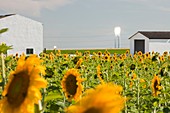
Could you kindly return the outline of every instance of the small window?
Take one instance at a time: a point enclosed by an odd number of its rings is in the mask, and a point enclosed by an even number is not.
[[[33,54],[34,52],[33,53],[33,48],[27,48],[26,50],[26,54]]]

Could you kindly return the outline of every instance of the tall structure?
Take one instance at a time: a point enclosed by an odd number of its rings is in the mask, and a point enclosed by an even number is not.
[[[117,48],[120,48],[120,33],[121,33],[121,28],[120,27],[116,27],[114,28],[114,32],[116,37],[117,37],[117,40],[119,40],[117,42],[118,47]],[[116,40],[115,41],[116,42]],[[117,46],[115,45],[115,46]],[[116,43],[115,43],[116,44]]]
[[[7,15],[0,15],[0,29],[7,28],[8,28],[8,31],[0,35],[0,43],[4,42],[5,43],[8,45],[12,45],[13,50],[9,50],[8,49],[7,54],[16,54],[16,53],[20,54],[24,53],[28,55],[31,54],[38,54],[42,52],[43,50],[43,27],[42,23],[38,22],[20,15],[16,14],[11,14]]]

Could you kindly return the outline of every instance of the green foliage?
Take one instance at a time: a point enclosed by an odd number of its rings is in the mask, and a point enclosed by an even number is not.
[[[8,50],[12,49],[12,46],[8,46],[4,43],[3,42],[0,46],[0,53],[5,53],[6,55],[7,51]]]
[[[4,43],[3,42],[0,46],[0,53],[4,53],[7,54],[7,50],[13,49],[12,48],[12,46],[8,46]],[[0,30],[0,34],[4,33],[8,31],[8,28],[5,28]]]
[[[5,28],[0,30],[0,34],[1,34],[8,31],[8,28]]]
[[[64,113],[66,108],[75,103],[74,101],[70,102],[66,99],[65,95],[62,89],[61,82],[67,70],[71,68],[75,68],[80,58],[84,59],[78,70],[81,76],[85,80],[82,82],[83,88],[84,86],[83,95],[87,89],[94,88],[99,84],[101,84],[101,82],[97,75],[97,66],[100,65],[101,67],[100,72],[101,72],[100,76],[106,83],[111,82],[122,86],[123,90],[122,95],[127,98],[127,102],[125,103],[125,107],[122,113],[151,113],[155,112],[158,113],[168,113],[170,110],[170,96],[169,91],[170,93],[170,55],[166,54],[160,55],[156,53],[147,53],[141,55],[137,53],[133,55],[126,53],[118,55],[113,53],[109,53],[108,51],[104,51],[101,56],[95,53],[89,54],[85,51],[84,53],[78,52],[71,57],[68,53],[68,57],[65,57],[65,55],[58,52],[54,53],[46,54],[42,54],[40,58],[43,60],[43,64],[46,68],[46,73],[45,78],[48,82],[48,85],[46,89],[42,89],[42,93],[43,97],[42,102],[44,109],[44,113]],[[160,90],[160,94],[157,96],[153,96],[152,84],[152,80],[154,77],[154,75],[158,75],[161,80],[161,85],[162,89]],[[8,56],[5,60],[7,69],[6,72],[8,73],[16,67],[16,62],[15,58]],[[109,54],[109,57],[106,59],[104,56]]]
[[[123,54],[124,53],[128,50],[130,49],[69,49],[71,50],[67,49],[69,50],[61,50],[61,54],[76,54],[74,53],[79,52],[84,53],[88,51],[91,53],[89,54],[93,54],[93,52],[98,52],[99,51],[103,52],[107,51],[111,53]],[[46,53],[56,52],[54,50],[46,50]]]

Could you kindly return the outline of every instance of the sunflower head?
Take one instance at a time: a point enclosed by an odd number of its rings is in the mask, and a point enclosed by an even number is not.
[[[139,63],[143,63],[143,58],[140,58],[139,61]]]
[[[97,67],[97,76],[102,84],[104,83],[103,79],[102,79],[101,66],[99,64]]]
[[[136,68],[135,64],[131,64],[130,68],[131,70],[135,70],[135,66]]]
[[[137,78],[137,75],[134,73],[133,72],[130,83],[130,87],[131,89],[134,83],[133,81]]]
[[[112,65],[111,64],[110,69],[113,69],[115,67]]]
[[[110,56],[106,54],[106,56],[105,54],[103,58],[105,61],[109,61],[110,60]]]
[[[159,56],[159,59],[162,63],[165,59],[164,56]]]
[[[102,52],[100,51],[99,50],[97,54],[99,55],[97,56],[102,56]]]
[[[151,58],[151,56],[149,52],[148,52],[145,54],[147,58]]]
[[[134,84],[132,80],[130,82],[130,88],[132,88],[133,84]]]
[[[79,74],[77,69],[71,68],[73,69],[69,69],[65,74],[61,83],[62,84],[62,88],[65,93],[66,98],[70,101],[73,99],[76,101],[79,100],[80,97],[82,93],[83,88],[81,83],[82,81],[81,77],[80,79],[80,74]]]
[[[59,49],[57,50],[58,54],[61,54],[61,50]]]
[[[129,54],[131,52],[128,50],[126,50],[126,54]]]
[[[141,77],[140,82],[142,84],[142,88],[146,88],[146,83],[145,79],[142,79]]]
[[[11,72],[9,79],[2,94],[4,97],[0,102],[0,113],[20,113],[22,112],[33,113],[34,107],[35,102],[37,104],[39,99],[40,101],[41,99],[41,94],[39,90],[41,88],[42,88],[46,87],[47,83],[44,79],[40,77],[39,73],[45,74],[45,67],[41,66],[41,62],[42,62],[36,55],[32,55],[26,59],[25,60],[25,56],[21,56],[19,60],[18,61],[17,66],[15,71]]]
[[[163,88],[161,87],[160,78],[157,76],[159,75],[155,75],[153,79],[152,80],[152,85],[151,85],[153,93],[153,96],[159,96],[157,95],[161,93],[159,91]]]
[[[152,50],[152,55],[155,54],[154,50],[153,52]]]
[[[138,53],[139,56],[142,56],[142,52],[140,50]]]
[[[167,56],[168,54],[168,52],[166,50],[163,54],[163,56]]]
[[[54,54],[51,52],[49,55],[50,60],[53,60],[54,58]]]
[[[77,103],[76,104],[71,106],[67,109],[67,113],[119,113],[124,107],[124,103],[126,100],[125,98],[121,96],[122,88],[123,87],[110,83],[106,84],[99,85],[94,89],[90,89],[85,92],[85,96]]]
[[[67,59],[69,55],[67,54],[65,54],[63,55],[65,59]]]
[[[80,57],[76,64],[76,67],[77,69],[80,68],[81,63],[82,65],[83,59],[81,58]]]

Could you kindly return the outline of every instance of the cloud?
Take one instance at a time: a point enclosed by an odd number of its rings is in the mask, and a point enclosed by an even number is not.
[[[23,14],[36,16],[40,15],[42,9],[46,9],[53,10],[59,7],[61,7],[68,4],[72,3],[72,2],[76,0],[12,0],[14,1],[8,0],[0,0],[0,10],[2,10],[6,13],[19,13]]]

